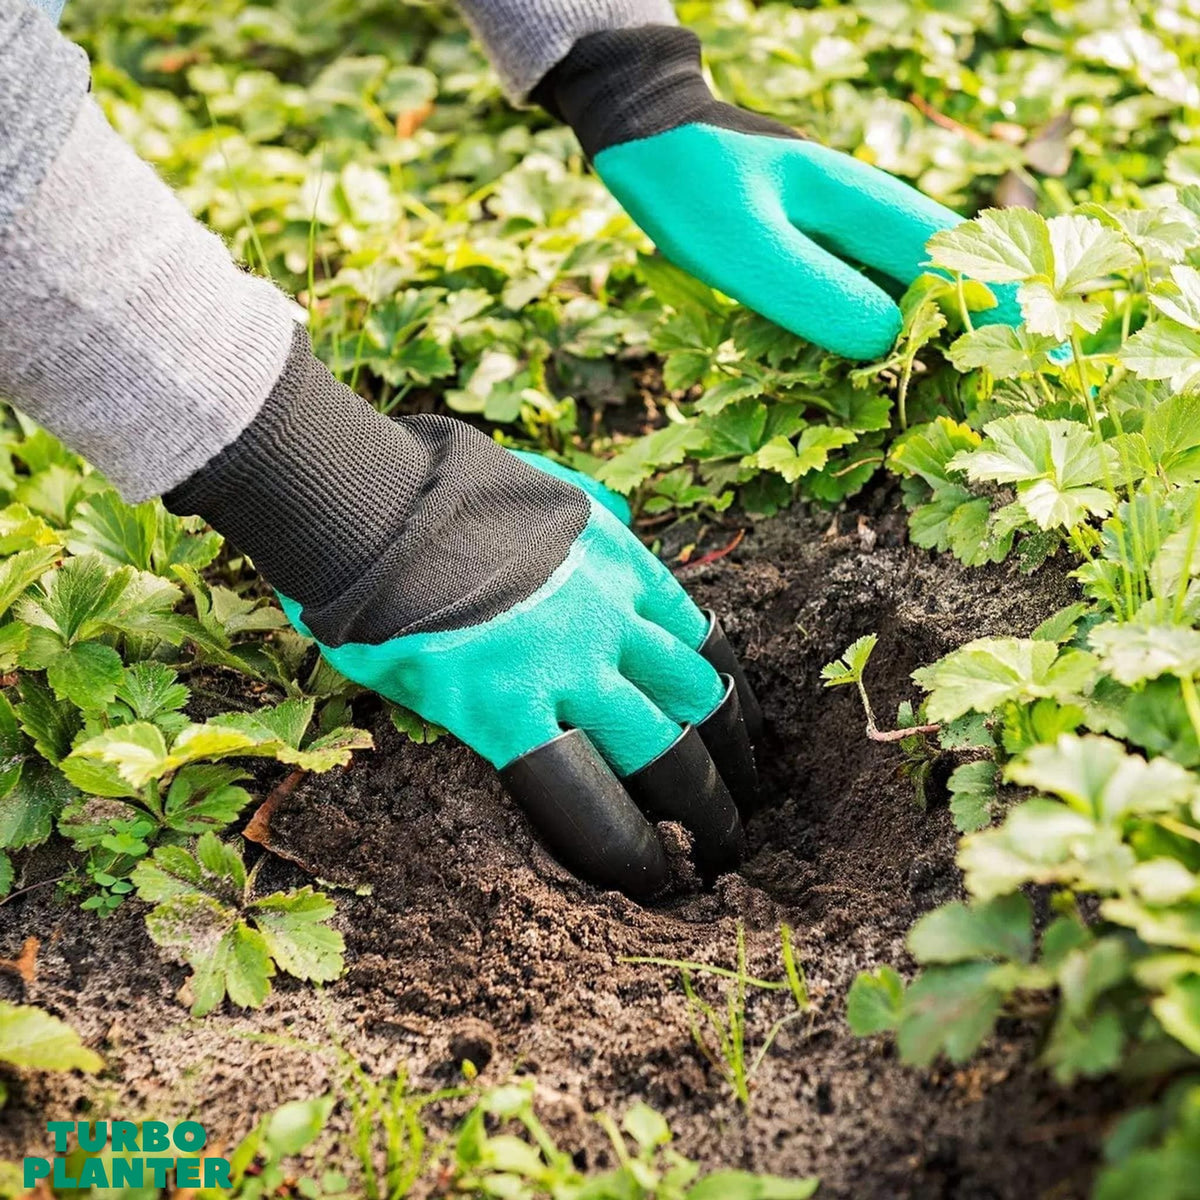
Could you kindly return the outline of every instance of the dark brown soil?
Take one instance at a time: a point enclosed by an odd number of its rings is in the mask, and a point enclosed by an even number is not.
[[[905,970],[904,935],[919,913],[958,894],[954,833],[943,802],[918,811],[893,747],[868,743],[854,689],[821,690],[818,670],[862,633],[881,635],[868,678],[881,720],[903,699],[918,699],[909,672],[976,635],[1025,632],[1072,597],[1070,584],[1051,565],[1030,580],[1009,566],[970,571],[906,546],[893,495],[884,493],[839,516],[792,514],[755,525],[734,554],[680,574],[700,603],[716,608],[745,662],[766,711],[769,733],[760,754],[769,804],[750,824],[751,856],[742,873],[652,910],[578,885],[542,852],[486,767],[459,745],[413,746],[377,720],[378,751],[339,773],[307,779],[274,815],[274,838],[324,879],[340,884],[338,924],[348,940],[348,971],[324,993],[283,980],[259,1014],[227,1011],[193,1022],[175,997],[187,971],[159,958],[134,903],[105,924],[56,901],[48,887],[0,907],[0,955],[13,954],[29,934],[42,939],[38,978],[24,995],[73,1021],[110,1062],[100,1081],[55,1078],[23,1081],[0,1120],[0,1158],[41,1145],[44,1119],[82,1111],[126,1117],[202,1114],[214,1143],[232,1138],[281,1100],[317,1093],[328,1082],[328,1057],[303,1045],[337,1039],[375,1074],[407,1064],[416,1087],[438,1086],[456,1078],[456,1060],[469,1056],[485,1081],[536,1073],[541,1106],[560,1143],[593,1164],[607,1162],[604,1137],[588,1114],[645,1100],[669,1117],[682,1151],[707,1165],[821,1176],[823,1197],[994,1200],[1084,1196],[1104,1123],[1103,1099],[1093,1091],[1063,1094],[1036,1068],[1037,1028],[1012,1022],[971,1067],[921,1073],[899,1065],[886,1039],[857,1040],[844,1024],[844,998],[857,970],[889,962]],[[733,964],[738,920],[745,923],[753,970],[780,978],[778,923],[791,924],[814,997],[812,1017],[786,1029],[758,1075],[749,1117],[694,1046],[675,970],[621,963],[622,956],[649,955]],[[777,993],[751,999],[749,1025],[758,1038],[787,1007]],[[259,878],[265,888],[303,882],[299,867],[271,857]],[[706,531],[703,548],[721,547],[734,526]]]

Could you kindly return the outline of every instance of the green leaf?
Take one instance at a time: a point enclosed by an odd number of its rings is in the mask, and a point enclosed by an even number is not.
[[[10,855],[4,851],[0,851],[0,896],[6,896],[11,890],[15,875],[14,869]]]
[[[966,962],[977,959],[1030,962],[1033,946],[1032,910],[1027,898],[1021,892],[971,904],[951,903],[927,913],[911,929],[907,942],[908,951],[922,964],[945,964]]]
[[[638,254],[638,270],[660,303],[679,312],[686,312],[691,309],[698,308],[721,318],[728,312],[729,306],[723,302],[711,288],[660,255]]]
[[[998,768],[992,760],[982,760],[959,765],[951,775],[947,785],[950,795],[950,809],[956,829],[961,833],[971,832],[985,827],[990,823],[992,810],[997,798],[997,784]]]
[[[244,788],[233,785],[246,776],[239,769],[210,764],[185,766],[176,774],[168,790],[164,806],[164,817],[169,827],[181,833],[196,834],[223,827],[233,822],[252,798]]]
[[[1200,331],[1200,271],[1190,265],[1176,265],[1171,268],[1171,283],[1159,284],[1150,295],[1151,303],[1162,313],[1173,321],[1193,331]]]
[[[238,917],[237,911],[213,896],[192,890],[180,890],[166,896],[146,917],[147,930],[156,944],[177,954],[192,967],[193,1015],[203,1015],[219,1005],[227,994],[234,1003],[244,1007],[258,1007],[270,991],[270,979],[274,972],[265,940]],[[146,876],[140,865],[135,875]]]
[[[18,616],[30,624],[56,632],[66,643],[90,638],[110,625],[119,612],[122,598],[132,580],[131,568],[122,568],[110,574],[101,559],[91,554],[67,558],[59,569],[43,577],[39,590],[22,601],[18,607]]]
[[[242,858],[234,845],[220,841],[213,832],[206,832],[196,842],[196,855],[200,865],[218,881],[231,887],[240,898],[244,892],[246,883],[246,872]]]
[[[1158,403],[1147,413],[1141,434],[1146,442],[1153,470],[1165,474],[1170,481],[1176,483],[1190,483],[1200,479],[1200,394],[1170,395]]]
[[[416,714],[403,707],[391,705],[388,712],[395,729],[416,744],[432,744],[448,732],[440,726],[426,722]]]
[[[1124,343],[1119,353],[1120,363],[1142,378],[1169,380],[1172,388],[1180,392],[1188,391],[1200,384],[1200,333],[1169,319],[1163,319],[1145,327]]]
[[[669,1143],[671,1139],[671,1131],[665,1119],[657,1112],[644,1103],[639,1102],[632,1105],[622,1122],[621,1128],[632,1137],[635,1143],[643,1150],[649,1151]]]
[[[126,668],[116,690],[116,698],[127,704],[138,721],[153,721],[164,714],[177,712],[185,706],[190,696],[189,688],[177,682],[177,674],[161,663],[147,661],[133,664]]]
[[[154,904],[172,897],[189,894],[198,890],[204,885],[205,877],[203,868],[196,858],[182,847],[172,846],[161,846],[156,848],[152,859],[139,862],[132,871],[131,878],[138,890],[139,898]]]
[[[934,265],[949,271],[961,273],[984,283],[1016,283],[1038,276],[1052,276],[1054,268],[1054,254],[1047,222],[1038,214],[1024,208],[986,209],[975,219],[934,235],[929,241],[928,248]]]
[[[1056,1081],[1069,1086],[1081,1077],[1094,1078],[1109,1074],[1120,1067],[1127,1040],[1120,1014],[1111,1008],[1088,1015],[1086,1020],[1073,1019],[1066,1011],[1060,1011],[1043,1052],[1043,1060],[1052,1068]]]
[[[697,425],[690,423],[672,423],[632,443],[603,465],[596,475],[599,481],[621,494],[627,494],[644,481],[658,468],[677,465],[691,452],[700,448],[706,440],[706,434]]]
[[[1130,872],[1129,881],[1133,889],[1143,901],[1152,905],[1171,906],[1187,900],[1195,893],[1200,882],[1195,874],[1176,858],[1162,856],[1141,861]]]
[[[75,706],[69,702],[56,700],[49,688],[33,676],[23,675],[18,684],[22,702],[15,710],[22,729],[33,742],[38,753],[52,763],[57,764],[70,753],[73,740],[82,727],[82,718]]]
[[[76,509],[67,538],[67,548],[75,555],[94,554],[113,567],[130,566],[143,570],[151,570],[157,528],[156,501],[149,501],[133,506],[126,504],[115,491],[110,489],[90,497]]]
[[[1089,610],[1089,606],[1081,602],[1076,602],[1057,611],[1038,625],[1031,635],[1034,640],[1042,640],[1059,644],[1070,640],[1080,620]]]
[[[59,699],[69,701],[86,712],[101,712],[112,702],[124,673],[124,666],[120,656],[112,647],[99,642],[76,642],[63,650],[47,667],[47,679]]]
[[[1012,638],[982,638],[969,643],[930,666],[916,670],[911,678],[930,693],[926,711],[932,722],[951,721],[971,711],[988,713],[1008,701],[1043,697],[1064,700],[1079,694],[1089,683],[1095,671],[1095,660],[1089,654],[1072,650],[1061,651],[1051,642]]]
[[[1092,486],[1104,477],[1105,465],[1100,444],[1091,430],[1072,421],[1058,420],[1047,421],[1031,416],[1016,416],[992,422],[985,427],[987,439],[979,449],[957,453],[948,466],[965,471],[971,480],[1016,484],[1019,501],[1040,528],[1073,527],[1093,515],[1107,515],[1113,509],[1113,497],[1103,488]]]
[[[943,1053],[954,1063],[964,1063],[971,1057],[990,1033],[1012,988],[1011,968],[980,962],[929,967],[906,992],[897,1042],[902,1059],[913,1066],[927,1067]]]
[[[1059,344],[1058,339],[1032,332],[1024,326],[1015,328],[1005,325],[988,325],[965,334],[956,340],[948,351],[948,357],[958,371],[963,372],[978,368],[985,368],[997,379],[1014,378],[1043,371],[1050,362],[1050,353]]]
[[[275,973],[265,941],[261,935],[239,920],[227,927],[224,922],[228,909],[219,913],[200,901],[208,901],[206,897],[181,897],[159,906],[146,919],[152,938],[167,947],[161,938],[166,922],[175,919],[177,933],[187,933],[189,943],[186,948],[179,947],[185,960],[192,967],[193,1015],[203,1015],[217,1006],[226,994],[236,1006],[258,1008],[270,993],[270,980]],[[217,932],[221,935],[214,945],[212,939]],[[151,929],[151,919],[156,917],[155,924]]]
[[[939,744],[943,750],[994,749],[994,740],[986,716],[972,713],[943,724],[938,735]]]
[[[1036,745],[1008,766],[1005,774],[1015,782],[1058,796],[1078,811],[1100,822],[1114,822],[1131,813],[1162,813],[1200,800],[1200,787],[1187,770],[1161,756],[1150,761],[1129,752],[1118,742],[1105,737],[1064,734],[1052,745]]]
[[[0,560],[0,615],[8,611],[30,585],[43,576],[62,553],[56,545],[18,552]]]
[[[918,476],[932,488],[936,490],[961,478],[957,471],[952,471],[948,465],[959,451],[969,452],[979,447],[982,437],[969,427],[943,416],[926,425],[916,426],[896,439],[889,454],[888,465],[892,470],[907,476]]]
[[[0,847],[16,850],[37,845],[47,840],[52,830],[54,821],[76,794],[74,789],[54,766],[43,760],[31,757],[25,761],[19,777],[9,792],[0,799]]]
[[[254,742],[278,742],[287,747],[298,749],[311,721],[316,701],[311,698],[285,700],[276,706],[260,709],[252,713],[226,713],[213,718],[208,725],[237,730],[243,733]]]
[[[809,472],[822,469],[826,465],[831,451],[857,441],[857,436],[849,430],[825,426],[814,426],[805,429],[795,446],[787,437],[774,438],[754,454],[744,459],[742,465],[778,472],[788,483],[793,483]]]
[[[1096,825],[1092,820],[1061,803],[1035,798],[1012,809],[1001,827],[967,835],[960,850],[958,860],[971,895],[984,900],[1007,894],[1028,883],[1047,883],[1073,880],[1087,870],[1093,851],[1109,855],[1112,846],[1098,842]],[[1118,853],[1111,865],[1112,870],[1122,872],[1132,865],[1132,854],[1123,856]]]
[[[91,1073],[101,1070],[104,1064],[100,1056],[83,1045],[77,1033],[66,1023],[38,1008],[0,1001],[0,1061],[21,1068],[55,1071],[80,1070]]]
[[[1067,341],[1078,331],[1093,333],[1100,328],[1105,316],[1104,305],[1072,295],[1061,296],[1046,283],[1030,282],[1020,285],[1018,296],[1022,316],[1029,331],[1039,337],[1043,337],[1057,344]]]
[[[337,1099],[332,1093],[318,1098],[288,1102],[273,1111],[264,1121],[263,1138],[274,1159],[280,1159],[298,1154],[311,1144],[325,1128]]]
[[[75,779],[74,764],[81,761],[86,763],[92,760],[115,768],[120,779],[134,789],[140,789],[150,781],[161,777],[168,768],[169,762],[166,745],[161,730],[147,722],[136,722],[113,728],[84,741],[75,748],[63,764],[64,773],[81,787],[88,787],[83,779]]]
[[[349,763],[354,750],[373,748],[373,739],[368,732],[348,727],[339,728],[315,739],[301,750],[300,745],[311,722],[315,701],[311,698],[287,700],[272,708],[264,708],[254,713],[221,714],[202,728],[213,732],[227,730],[247,740],[237,752],[272,756],[280,761],[318,772],[324,772]],[[178,742],[172,752],[174,758],[179,747]],[[204,757],[216,756],[212,751]]]
[[[1109,622],[1094,628],[1089,636],[1089,644],[1099,657],[1102,667],[1120,683],[1129,686],[1167,674],[1189,679],[1200,672],[1200,631],[1177,625],[1149,625]]]
[[[1194,1054],[1200,1054],[1200,975],[1190,975],[1172,984],[1163,994],[1151,1001],[1151,1008],[1165,1030]]]
[[[14,670],[19,664],[19,660],[28,645],[30,628],[22,622],[14,620],[0,626],[0,671],[5,672]]]
[[[317,981],[329,981],[337,978],[344,968],[344,943],[342,935],[325,924],[335,913],[334,904],[325,896],[308,886],[295,892],[274,894],[251,903],[250,911],[273,959],[282,970],[301,979]]]
[[[904,995],[904,984],[898,973],[886,965],[872,972],[860,972],[852,984],[847,997],[847,1021],[852,1032],[860,1037],[898,1030]]]
[[[859,683],[878,640],[877,634],[869,634],[858,639],[844,652],[843,657],[822,667],[821,675],[825,687],[831,687]]]
[[[20,777],[27,753],[27,744],[19,726],[16,714],[6,696],[0,692],[0,799],[11,791]]]
[[[1141,262],[1137,253],[1120,233],[1105,226],[1093,218],[1076,214],[1052,216],[1047,222],[1054,264],[1053,287],[1060,296],[1096,290],[1108,276],[1137,268]]]

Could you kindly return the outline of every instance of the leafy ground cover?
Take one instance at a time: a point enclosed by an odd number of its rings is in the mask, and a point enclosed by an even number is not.
[[[905,176],[963,211],[1016,202],[933,240],[930,274],[904,298],[905,332],[883,363],[852,365],[816,351],[662,263],[585,170],[574,140],[537,113],[512,114],[458,21],[443,7],[350,2],[131,6],[72,0],[71,30],[93,54],[96,89],[116,125],[248,262],[298,297],[321,355],[385,412],[443,407],[482,423],[504,442],[548,451],[631,496],[641,529],[683,565],[724,555],[732,530],[795,503],[860,506],[866,538],[881,512],[860,495],[886,472],[900,478],[911,543],[982,571],[1013,568],[1005,586],[1037,593],[1036,573],[1072,571],[1070,604],[952,646],[926,638],[910,704],[881,732],[868,700],[873,672],[897,644],[856,623],[825,682],[858,685],[871,734],[933,809],[947,789],[968,895],[920,917],[906,946],[920,973],[906,985],[907,960],[880,957],[849,991],[849,1023],[863,1035],[893,1033],[906,1063],[966,1062],[1012,1014],[1046,1022],[1042,1061],[1060,1083],[1120,1075],[1132,1110],[1110,1135],[1098,1195],[1190,1196],[1199,1077],[1200,705],[1200,156],[1190,140],[1200,104],[1200,22],[1187,6],[1136,7],[1120,1],[794,6],[684,0],[679,13],[705,38],[713,77],[725,96]],[[420,744],[439,736],[406,712],[380,710],[318,664],[240,560],[213,534],[152,504],[132,508],[47,434],[11,414],[0,444],[0,887],[11,915],[36,902],[83,907],[99,939],[130,921],[190,970],[181,994],[195,1014],[269,1004],[272,982],[338,980],[363,897],[317,890],[296,874],[271,892],[257,882],[274,864],[252,842],[279,838],[250,793],[277,805],[318,772],[341,788],[353,755],[398,731]],[[694,955],[670,945],[659,955],[682,967],[689,1026],[744,1104],[749,1099],[743,1003],[696,992]],[[1019,330],[973,326],[993,287],[1017,288],[1025,323]],[[526,1122],[537,1151],[515,1151],[533,1195],[559,1159]],[[0,1046],[12,1022],[39,1020],[18,1005],[0,1010]],[[659,1170],[645,1116],[633,1141]]]

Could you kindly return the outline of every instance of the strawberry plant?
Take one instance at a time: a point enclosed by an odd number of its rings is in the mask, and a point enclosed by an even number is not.
[[[353,751],[370,747],[370,736],[349,724],[348,686],[325,667],[298,676],[306,647],[268,598],[249,593],[236,563],[221,559],[221,538],[192,521],[173,517],[158,502],[130,506],[46,433],[13,414],[3,432],[4,492],[0,499],[0,668],[9,673],[0,692],[0,895],[19,885],[25,852],[57,834],[71,842],[76,864],[61,885],[87,909],[106,916],[135,892],[134,868],[157,848],[183,854],[191,838],[222,831],[237,820],[251,800],[244,760],[262,757],[316,772],[347,764]],[[216,669],[276,690],[284,698],[250,711],[218,712],[201,722],[189,717],[197,680]]]
[[[162,846],[133,869],[132,878],[139,898],[154,904],[146,919],[151,938],[164,949],[177,953],[194,971],[188,987],[193,1015],[204,1015],[226,998],[243,1007],[259,1007],[270,992],[270,981],[277,969],[302,979],[322,982],[337,978],[343,968],[343,936],[326,925],[335,910],[331,900],[311,888],[254,897],[255,870],[248,873],[238,851],[209,832],[198,838],[194,854],[179,846]]]
[[[1028,637],[981,637],[915,673],[931,722],[984,721],[993,734],[989,755],[958,766],[949,781],[956,826],[965,833],[958,855],[969,899],[928,913],[911,930],[907,948],[921,971],[908,986],[889,967],[859,977],[849,997],[848,1018],[859,1033],[893,1032],[906,1062],[967,1061],[1006,1012],[1044,1013],[1048,1029],[1042,1060],[1062,1083],[1123,1071],[1176,1080],[1158,1107],[1141,1110],[1114,1133],[1097,1194],[1184,1194],[1154,1189],[1178,1166],[1186,1103],[1200,1071],[1200,962],[1196,937],[1200,827],[1200,603],[1200,413],[1195,396],[1200,278],[1187,260],[1200,254],[1200,191],[1187,186],[1130,211],[1090,206],[1047,220],[1033,213],[992,212],[930,242],[931,261],[946,272],[967,271],[989,285],[1015,285],[1025,322],[1019,330],[966,330],[945,350],[950,366],[975,378],[971,404],[900,436],[888,462],[904,478],[915,540],[977,564],[1050,535],[1027,556],[1030,567],[1065,546],[1084,599],[1054,615]],[[1036,922],[1029,889],[1048,894],[1051,918]]]

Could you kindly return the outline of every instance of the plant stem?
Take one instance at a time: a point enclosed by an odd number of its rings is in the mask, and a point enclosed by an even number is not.
[[[956,292],[962,321],[967,332],[974,332],[974,327],[966,301],[965,295],[964,278],[960,271],[955,274]]]
[[[62,882],[70,876],[69,872],[62,875],[28,885],[0,899],[0,907],[25,894],[41,888]]]
[[[1200,698],[1197,694],[1194,678],[1189,675],[1180,677],[1181,689],[1185,706],[1193,731],[1198,743],[1200,743]]]
[[[898,388],[898,410],[901,430],[907,430],[907,397],[915,360],[915,352],[905,356]]]
[[[1200,487],[1198,485],[1189,526],[1189,532],[1185,557],[1179,580],[1177,581],[1173,609],[1173,619],[1178,622],[1182,619],[1191,575],[1192,564],[1200,534]]]

